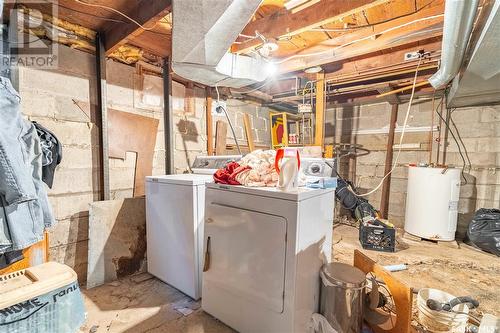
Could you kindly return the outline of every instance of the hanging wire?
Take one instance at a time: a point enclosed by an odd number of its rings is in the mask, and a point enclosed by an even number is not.
[[[232,133],[233,138],[235,142],[239,155],[242,155],[242,153],[236,136],[234,128],[230,119],[228,115],[228,113],[225,107],[223,107],[220,103],[220,97],[217,83],[215,86],[215,88],[217,96],[217,101],[218,107],[219,107],[223,110]]]

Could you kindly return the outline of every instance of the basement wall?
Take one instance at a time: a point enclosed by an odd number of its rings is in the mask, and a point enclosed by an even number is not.
[[[463,236],[474,212],[480,208],[500,208],[500,170],[494,170],[500,166],[500,106],[494,106],[463,108],[457,109],[451,114],[467,148],[473,169],[465,174],[468,184],[461,187],[459,206],[458,237]],[[330,143],[337,142],[360,144],[372,151],[368,155],[360,157],[355,160],[341,159],[340,170],[342,175],[355,180],[356,185],[365,193],[374,188],[381,180],[384,174],[387,134],[354,134],[359,130],[375,130],[389,127],[391,107],[388,103],[366,105],[345,105],[327,110],[326,141]],[[429,131],[417,133],[406,133],[403,143],[417,144],[420,148],[405,149],[401,153],[398,166],[392,174],[389,208],[389,220],[398,226],[403,227],[406,201],[407,168],[400,164],[437,162],[437,144],[438,132],[433,132],[432,140],[432,155],[430,155]],[[413,127],[432,126],[433,100],[417,100],[412,107],[409,125]],[[462,161],[458,152],[458,148],[450,134],[445,143],[444,124],[441,136],[440,162],[443,163],[443,154],[447,164],[462,167]],[[367,198],[376,208],[380,208],[381,189]],[[397,124],[402,126],[408,105],[400,104]],[[439,125],[439,117],[434,113],[434,124]],[[399,134],[396,133],[395,144],[399,144]],[[434,102],[434,109],[439,104],[438,98]],[[394,149],[394,161],[398,150]]]
[[[53,188],[48,193],[58,223],[49,231],[50,260],[64,263],[75,269],[81,283],[86,280],[88,259],[88,241],[89,203],[99,200],[101,188],[99,182],[99,129],[97,123],[95,56],[59,44],[59,67],[56,71],[21,67],[19,71],[19,89],[23,114],[29,119],[40,123],[55,133],[63,145],[63,159],[57,169]],[[163,110],[163,92],[162,79],[158,77],[137,75],[134,67],[107,60],[107,100],[109,108],[159,119],[153,165],[153,175],[165,174],[165,156]],[[194,87],[194,112],[185,106],[186,91],[183,85],[173,81],[172,102],[174,109],[174,166],[176,174],[186,172],[197,154],[206,154],[206,143],[205,90]],[[127,153],[126,160],[110,159],[110,177],[111,199],[118,199],[132,197],[136,153]],[[230,106],[229,116],[235,118],[237,134],[243,139],[241,113],[246,112],[251,114],[255,126],[262,126],[260,106]],[[265,142],[267,136],[257,130],[255,134]],[[138,133],[126,133],[130,135],[141,135]]]

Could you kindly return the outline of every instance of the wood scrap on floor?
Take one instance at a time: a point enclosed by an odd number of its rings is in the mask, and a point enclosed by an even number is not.
[[[90,204],[89,215],[89,238],[87,288],[92,288],[128,275],[145,270],[146,241],[145,204],[144,197],[95,202]]]
[[[152,174],[154,151],[159,120],[130,113],[108,109],[108,119],[109,123],[108,132],[109,149],[110,157],[114,158],[125,159],[127,151],[137,153],[135,172],[133,195],[137,197],[145,194],[145,177]]]
[[[395,307],[395,313],[388,313],[378,309],[369,311],[365,306],[365,320],[367,320],[375,333],[380,333],[384,332],[393,333],[406,333],[410,331],[410,326],[412,315],[413,294],[411,288],[402,282],[374,261],[358,250],[354,250],[354,266],[360,269],[367,274],[372,272],[377,279],[381,279],[387,287],[389,292],[392,296]]]

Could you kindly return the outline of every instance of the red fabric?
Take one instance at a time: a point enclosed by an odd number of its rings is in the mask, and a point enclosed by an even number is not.
[[[238,174],[242,172],[251,168],[247,166],[241,166],[236,162],[232,162],[227,164],[224,168],[217,170],[213,177],[215,182],[216,183],[234,185],[241,185],[235,178]]]

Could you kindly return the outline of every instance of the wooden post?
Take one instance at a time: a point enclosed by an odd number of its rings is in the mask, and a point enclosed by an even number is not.
[[[206,87],[206,123],[207,145],[207,155],[212,156],[214,152],[213,135],[213,127],[212,110],[211,112],[212,106],[212,97],[211,93],[212,93],[211,87]]]
[[[324,125],[325,106],[324,99],[324,89],[325,85],[324,80],[325,76],[324,72],[319,72],[321,73],[317,73],[316,80],[317,78],[316,87],[316,92],[315,115],[315,145],[319,145],[323,149]]]
[[[395,133],[395,129],[397,120],[398,110],[398,104],[392,104],[391,114],[389,128],[389,132],[387,142],[387,147],[385,164],[384,175],[390,172],[392,168],[393,160],[393,149]],[[382,218],[386,219],[388,218],[389,202],[390,191],[391,175],[388,175],[384,181],[382,188],[380,210]]]
[[[243,114],[244,122],[244,126],[248,144],[249,151],[251,152],[255,150],[255,146],[254,142],[252,129],[251,125],[250,118],[249,114],[245,113]]]
[[[97,82],[96,86],[97,90],[97,106],[98,110],[97,115],[97,122],[99,125],[99,139],[100,161],[100,175],[99,175],[101,186],[100,200],[110,200],[109,160],[108,126],[107,92],[107,74],[106,70],[105,41],[102,34],[98,33],[96,36],[96,66]]]
[[[227,123],[221,120],[218,120],[216,124],[216,139],[215,143],[216,155],[224,155],[226,154],[226,150],[227,128]]]

